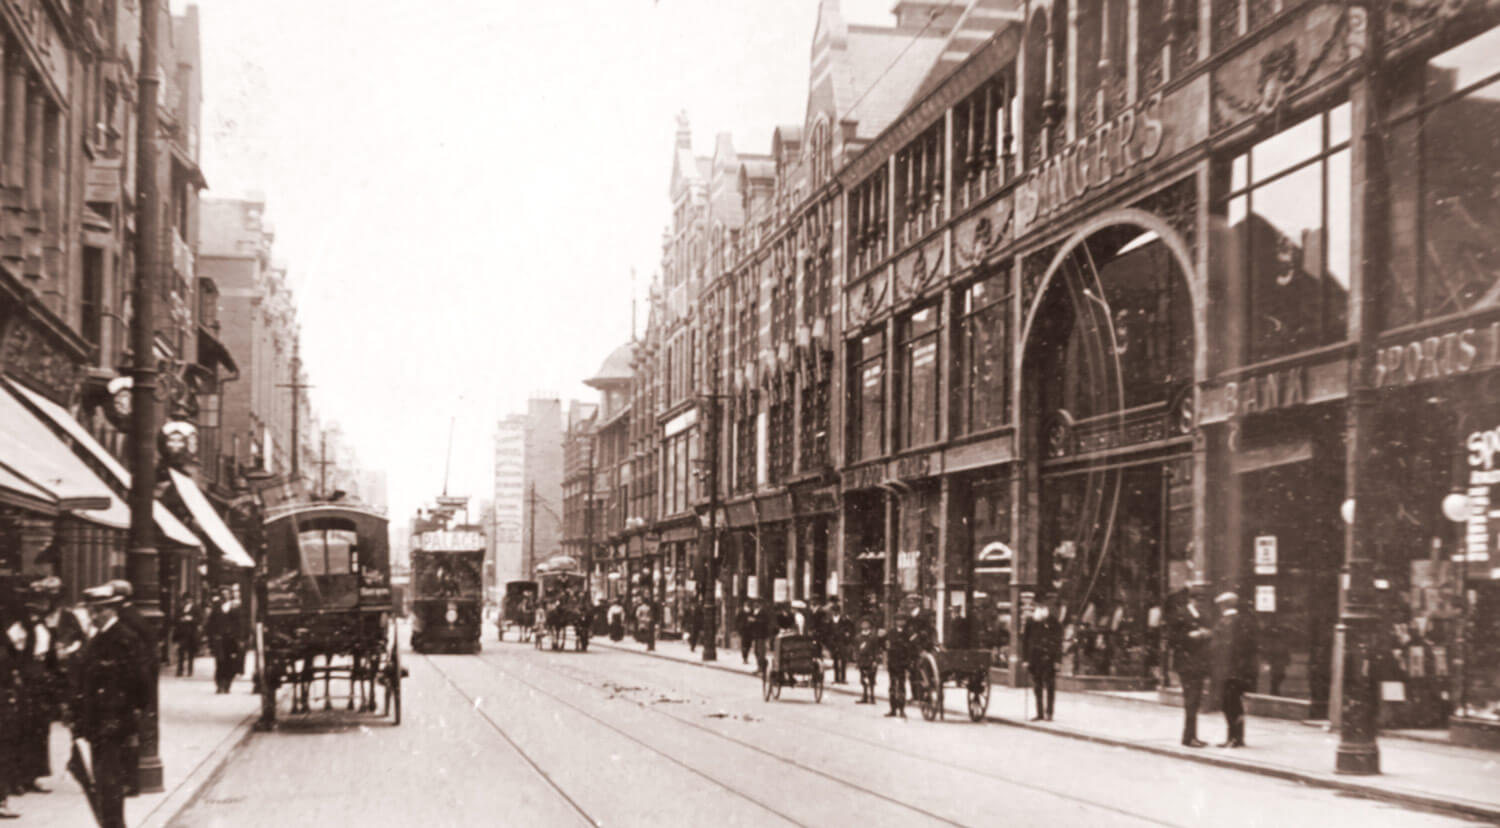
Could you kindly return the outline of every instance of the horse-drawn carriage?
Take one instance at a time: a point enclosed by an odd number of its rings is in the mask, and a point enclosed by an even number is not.
[[[768,666],[762,676],[763,699],[768,701],[774,697],[779,699],[782,687],[811,687],[815,702],[821,702],[824,688],[824,668],[821,658],[821,647],[816,639],[808,635],[784,634],[775,638],[770,649]]]
[[[531,640],[539,592],[539,584],[531,579],[506,582],[499,615],[496,619],[497,639],[503,642],[508,629],[516,629],[519,641],[524,642]]]
[[[566,650],[571,639],[574,650],[583,651],[587,649],[591,620],[591,609],[585,593],[585,580],[569,557],[550,559],[537,567],[539,595],[533,620],[533,634],[536,649],[549,645],[552,650]]]
[[[361,509],[324,503],[301,503],[285,506],[266,516],[266,570],[258,591],[255,643],[262,705],[261,729],[275,727],[278,691],[283,684],[292,686],[292,713],[311,712],[312,690],[321,681],[324,710],[333,709],[335,679],[348,680],[347,711],[377,712],[376,686],[383,687],[382,712],[400,724],[402,670],[393,611],[386,517]]]
[[[985,649],[948,649],[934,647],[923,651],[916,664],[915,701],[919,702],[924,720],[930,721],[945,717],[944,700],[944,686],[950,684],[963,689],[966,693],[968,714],[972,721],[979,722],[985,717],[990,697],[990,672],[992,653]]]

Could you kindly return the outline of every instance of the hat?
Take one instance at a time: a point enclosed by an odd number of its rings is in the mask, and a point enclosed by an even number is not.
[[[793,609],[807,609],[808,606],[806,602],[799,599],[800,600],[793,600],[790,605]]]
[[[108,606],[122,604],[124,599],[116,590],[112,582],[85,589],[83,593],[84,602],[89,606]]]
[[[60,579],[56,576],[48,576],[35,580],[30,585],[30,589],[36,593],[44,593],[54,595],[60,593],[62,584]]]
[[[1215,599],[1215,604],[1237,604],[1239,601],[1239,596],[1235,593],[1230,591],[1219,594]]]
[[[122,579],[113,579],[108,584],[122,600],[131,598],[133,595],[133,586],[129,581]]]

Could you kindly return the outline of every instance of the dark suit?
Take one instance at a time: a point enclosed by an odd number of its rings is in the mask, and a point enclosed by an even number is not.
[[[1182,686],[1184,707],[1184,721],[1182,741],[1185,745],[1197,741],[1197,716],[1201,702],[1205,682],[1209,673],[1209,650],[1211,640],[1206,622],[1201,613],[1184,602],[1176,608],[1170,621],[1169,636],[1173,654],[1173,663]]]
[[[1254,687],[1258,671],[1257,656],[1257,633],[1255,620],[1242,611],[1232,611],[1221,616],[1214,628],[1214,672],[1222,678],[1222,707],[1226,720],[1228,733],[1226,742],[1243,746],[1245,736],[1243,695]]]
[[[835,683],[845,683],[850,646],[855,634],[853,619],[841,614],[830,618],[827,626],[828,646],[833,665]]]
[[[1056,667],[1062,653],[1062,638],[1061,627],[1057,619],[1050,615],[1041,621],[1034,618],[1026,622],[1022,638],[1022,655],[1027,664],[1032,681],[1038,709],[1038,716],[1051,720],[1055,703],[1056,681]]]
[[[886,657],[889,682],[888,697],[892,714],[904,716],[904,708],[906,700],[905,688],[909,669],[919,654],[917,639],[908,627],[890,630],[885,637]]]
[[[138,735],[138,717],[147,704],[147,688],[140,669],[142,647],[134,636],[118,619],[98,632],[85,648],[82,660],[78,704],[78,734],[91,744],[102,828],[124,827],[123,790],[136,772],[128,762],[128,744]]]

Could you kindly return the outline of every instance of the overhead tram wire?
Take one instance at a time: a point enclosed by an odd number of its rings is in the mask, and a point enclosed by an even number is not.
[[[866,88],[834,121],[840,121],[857,107],[905,56],[920,38],[926,33],[941,14],[954,6],[956,0],[948,0],[942,6],[929,11],[926,23],[911,38],[896,56]]]

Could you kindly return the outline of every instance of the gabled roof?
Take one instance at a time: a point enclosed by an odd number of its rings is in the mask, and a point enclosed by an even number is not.
[[[970,0],[953,29],[946,38],[941,51],[914,95],[912,103],[927,95],[961,64],[1005,25],[1012,23],[1018,24],[1025,19],[1020,0]]]
[[[813,42],[810,67],[812,86],[817,87],[826,80],[830,87],[832,110],[838,114],[838,120],[856,122],[856,138],[871,139],[902,113],[941,52],[946,39],[944,31],[934,27],[912,31],[889,27],[849,25],[844,19],[837,0],[821,0]]]

